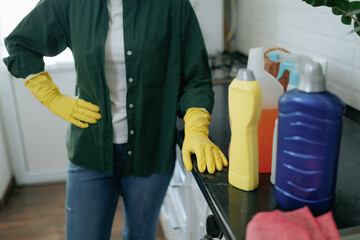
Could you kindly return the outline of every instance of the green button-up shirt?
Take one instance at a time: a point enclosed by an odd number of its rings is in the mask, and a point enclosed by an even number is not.
[[[150,174],[169,171],[174,166],[175,146],[176,115],[182,117],[188,108],[195,107],[204,108],[211,112],[213,105],[213,92],[207,54],[199,26],[193,10],[188,0],[123,0],[124,43],[125,47],[127,84],[127,117],[129,133],[127,147],[127,155],[125,171],[126,175],[146,176]],[[4,61],[12,75],[23,78],[45,70],[43,56],[55,56],[68,47],[73,53],[77,78],[75,94],[80,98],[100,106],[102,118],[96,124],[84,129],[70,125],[66,141],[69,159],[74,163],[86,168],[108,173],[113,172],[113,136],[111,107],[108,87],[106,83],[105,68],[105,45],[109,24],[109,18],[106,0],[42,0],[21,22],[5,40],[9,56]]]

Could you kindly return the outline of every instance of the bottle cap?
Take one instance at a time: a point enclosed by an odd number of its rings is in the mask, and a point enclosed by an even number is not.
[[[305,92],[311,93],[312,92],[322,92],[326,90],[325,83],[325,79],[323,74],[321,65],[319,63],[313,62],[314,63],[309,63],[305,64],[304,73],[299,82],[298,90]]]
[[[246,69],[239,69],[239,70],[236,76],[236,79],[242,81],[256,81],[255,76],[252,70]]]

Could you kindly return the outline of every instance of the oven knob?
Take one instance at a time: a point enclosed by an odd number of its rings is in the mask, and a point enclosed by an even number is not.
[[[206,224],[207,237],[214,238],[222,239],[223,234],[213,215],[210,215],[207,217]]]

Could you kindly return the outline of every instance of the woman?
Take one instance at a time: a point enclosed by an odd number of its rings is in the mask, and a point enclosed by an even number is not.
[[[211,78],[206,51],[196,17],[188,0],[41,0],[4,41],[10,56],[3,60],[13,76],[27,79],[25,84],[39,101],[60,117],[72,123],[68,129],[67,146],[69,159],[66,206],[67,212],[67,239],[109,239],[113,220],[119,196],[123,197],[124,215],[123,239],[154,239],[161,205],[174,169],[176,118],[177,114],[185,119],[185,138],[182,151],[184,163],[189,172],[192,168],[190,155],[195,152],[199,170],[214,173],[228,164],[223,154],[208,138],[208,128],[213,102]],[[77,78],[75,98],[62,95],[44,68],[43,56],[55,56],[68,47],[74,55]]]

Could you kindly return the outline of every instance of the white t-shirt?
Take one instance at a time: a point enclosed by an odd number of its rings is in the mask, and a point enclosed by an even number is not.
[[[109,29],[105,46],[105,69],[106,79],[110,92],[113,128],[113,143],[121,144],[122,143],[126,143],[128,139],[128,132],[126,108],[126,95],[127,91],[126,78],[125,57],[124,48],[123,21],[123,11],[122,0],[107,0],[109,16]]]

